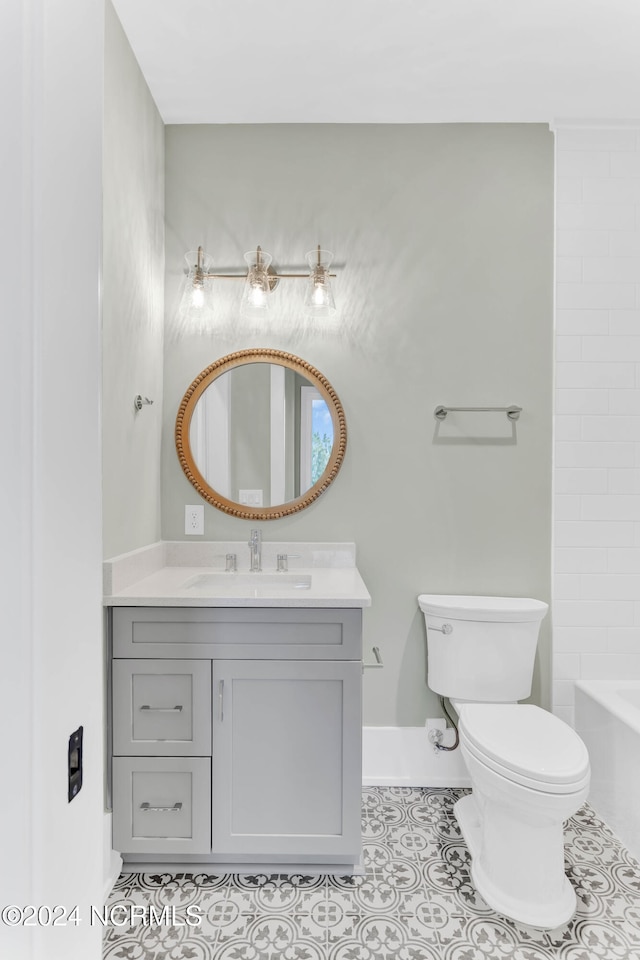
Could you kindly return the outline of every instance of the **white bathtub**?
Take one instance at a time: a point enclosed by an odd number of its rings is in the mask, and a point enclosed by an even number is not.
[[[591,766],[591,786],[589,801],[597,812],[620,838],[634,857],[640,859],[640,681],[576,681],[575,704],[575,719],[576,729],[588,748]]]

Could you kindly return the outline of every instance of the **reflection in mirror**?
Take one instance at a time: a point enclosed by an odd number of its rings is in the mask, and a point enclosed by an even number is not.
[[[263,349],[232,354],[211,365],[191,385],[181,405],[176,426],[176,443],[181,464],[189,480],[208,502],[234,515],[254,519],[270,519],[302,509],[318,497],[333,479],[341,464],[346,444],[346,428],[342,408],[333,388],[317,370],[298,358],[278,351]]]
[[[310,381],[294,371],[277,364],[248,363],[234,368],[216,378],[203,392],[195,406],[189,430],[190,447],[195,464],[208,484],[226,498],[255,506],[272,506],[293,500],[311,488],[325,472],[333,445],[333,424],[327,403]]]

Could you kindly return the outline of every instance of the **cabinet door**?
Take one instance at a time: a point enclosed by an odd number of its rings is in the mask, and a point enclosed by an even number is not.
[[[361,666],[360,662],[320,661],[219,661],[214,664],[213,825],[213,852],[217,855],[261,855],[358,860],[361,853]]]
[[[135,755],[196,756],[209,755],[211,751],[211,661],[185,660],[118,659],[113,661],[113,751],[115,755]]]

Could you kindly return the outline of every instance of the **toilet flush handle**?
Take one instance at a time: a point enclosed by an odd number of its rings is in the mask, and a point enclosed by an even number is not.
[[[445,623],[439,627],[433,626],[428,628],[441,632],[446,635],[450,635],[453,631],[453,626],[449,623]]]

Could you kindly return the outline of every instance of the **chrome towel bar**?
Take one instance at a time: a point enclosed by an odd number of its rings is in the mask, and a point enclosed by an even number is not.
[[[514,405],[507,407],[449,407],[442,405],[438,405],[433,412],[436,419],[443,421],[449,412],[505,412],[510,420],[515,421],[519,419],[522,407]]]

